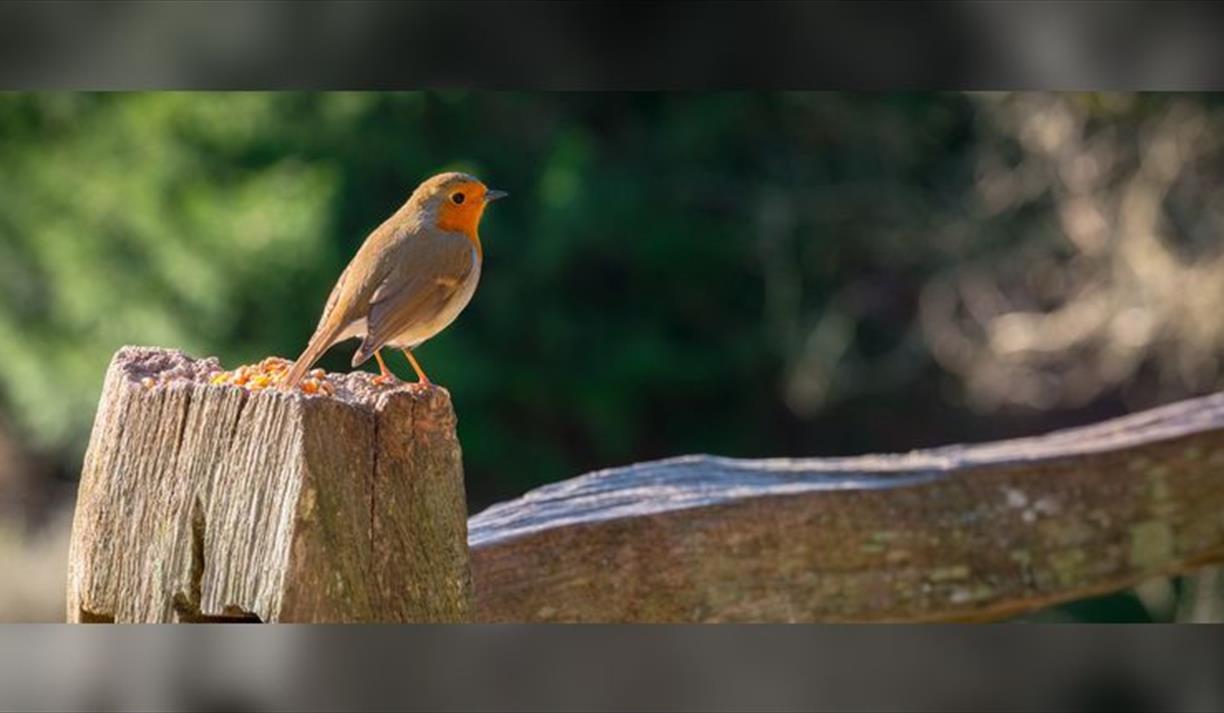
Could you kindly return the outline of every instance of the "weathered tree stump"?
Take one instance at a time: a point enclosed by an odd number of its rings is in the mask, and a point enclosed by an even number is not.
[[[364,372],[331,376],[338,388],[329,396],[211,384],[208,376],[221,368],[215,359],[194,360],[176,351],[126,347],[117,352],[108,371],[81,478],[69,556],[67,609],[68,621],[159,622],[198,621],[327,622],[370,621],[405,622],[464,621],[471,616],[472,594],[466,537],[466,509],[460,453],[449,395],[443,389],[409,384],[377,387]]]

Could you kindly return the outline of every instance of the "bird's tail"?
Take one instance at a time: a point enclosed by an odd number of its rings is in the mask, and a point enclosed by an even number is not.
[[[281,390],[289,390],[295,388],[309,370],[330,345],[329,334],[316,334],[304,351],[295,362],[280,385]]]

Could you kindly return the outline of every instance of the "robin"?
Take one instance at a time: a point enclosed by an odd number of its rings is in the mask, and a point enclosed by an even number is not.
[[[364,339],[351,362],[355,369],[373,356],[379,365],[381,382],[395,381],[380,353],[385,346],[402,350],[422,383],[431,383],[411,351],[446,328],[469,303],[479,280],[483,255],[477,228],[487,204],[507,195],[504,191],[492,190],[471,175],[450,171],[433,176],[419,185],[402,207],[370,234],[334,285],[313,336],[282,382],[282,388],[292,389],[325,351],[338,342],[357,337]]]

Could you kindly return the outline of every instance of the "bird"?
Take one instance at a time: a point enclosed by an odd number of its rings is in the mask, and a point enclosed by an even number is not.
[[[469,173],[444,171],[422,182],[395,213],[370,233],[335,283],[311,339],[279,385],[286,390],[296,386],[322,354],[339,342],[358,337],[363,340],[351,360],[354,369],[374,356],[380,369],[378,383],[396,382],[380,352],[387,347],[402,350],[422,384],[432,383],[411,351],[449,326],[466,307],[473,296],[482,271],[483,251],[478,230],[486,205],[509,194],[491,189]]]

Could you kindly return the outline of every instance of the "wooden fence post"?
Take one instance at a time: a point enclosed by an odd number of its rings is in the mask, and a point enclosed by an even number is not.
[[[331,376],[337,386],[334,395],[311,395],[210,384],[209,375],[221,369],[215,359],[194,360],[176,351],[125,347],[115,355],[108,371],[81,478],[69,554],[67,613],[69,622],[260,621],[264,622],[465,621],[471,617],[472,602],[461,457],[449,395],[442,389],[411,384],[376,387],[365,372]]]

